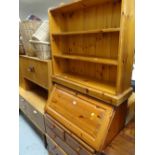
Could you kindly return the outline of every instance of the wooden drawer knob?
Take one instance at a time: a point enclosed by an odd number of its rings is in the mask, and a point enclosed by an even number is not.
[[[82,149],[78,147],[79,148],[76,148],[77,153],[78,152]]]
[[[95,113],[91,113],[92,118],[94,115],[95,117]]]
[[[75,101],[73,101],[72,104],[75,105],[78,103]]]
[[[29,71],[27,72],[35,72],[35,70],[33,66],[29,66],[27,70]]]
[[[37,111],[35,110],[32,111],[34,112],[32,113],[37,114]]]

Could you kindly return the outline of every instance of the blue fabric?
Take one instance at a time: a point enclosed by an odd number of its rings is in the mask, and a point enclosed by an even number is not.
[[[19,138],[20,136],[19,141],[19,155],[48,155],[48,152],[45,147],[43,141],[39,135],[35,132],[35,128],[34,130],[33,128],[21,113],[19,116]]]

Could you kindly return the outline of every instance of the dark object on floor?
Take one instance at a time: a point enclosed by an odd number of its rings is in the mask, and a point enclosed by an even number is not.
[[[132,80],[131,82],[131,86],[132,86],[134,93],[135,91],[135,80]]]

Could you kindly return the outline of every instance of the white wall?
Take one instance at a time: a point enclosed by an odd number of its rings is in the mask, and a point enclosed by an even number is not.
[[[62,2],[66,3],[67,2],[72,1],[70,0],[19,0],[19,16],[21,20],[25,19],[28,15],[33,14],[41,18],[42,19],[46,19],[48,18],[47,13],[48,8],[57,6],[58,5]]]

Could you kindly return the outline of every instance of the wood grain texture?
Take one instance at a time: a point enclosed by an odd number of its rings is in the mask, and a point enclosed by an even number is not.
[[[47,95],[46,91],[42,90],[43,89],[39,89],[35,88],[37,89],[26,90],[20,87],[19,90],[19,94],[34,107],[41,113],[44,114],[44,107],[47,101]]]
[[[58,77],[58,75],[55,79],[55,76],[52,76],[52,81],[55,83],[59,83],[59,84],[67,87],[82,93],[86,95],[88,95],[92,97],[96,97],[95,98],[103,101],[117,107],[118,106],[124,102],[126,100],[127,100],[130,95],[132,91],[132,89],[130,88],[122,93],[122,94],[115,96],[117,95],[112,95],[106,92],[105,93],[102,91],[86,86],[86,82],[85,81],[85,85],[78,83],[81,81],[83,81],[83,78],[82,80],[80,76],[80,80],[77,82],[72,81],[72,80],[65,77],[65,78]],[[108,87],[102,87],[102,90],[106,89]],[[78,77],[76,76],[74,75],[74,77]],[[93,80],[92,85],[94,82]],[[96,80],[95,84],[97,82]],[[91,83],[90,79],[89,80]],[[104,84],[103,82],[102,85]],[[108,91],[110,90],[109,88]],[[70,75],[69,76],[70,78]],[[74,79],[75,81],[75,78]],[[95,86],[96,88],[96,85]]]
[[[51,92],[52,86],[51,77],[52,67],[51,60],[41,60],[35,57],[25,56],[27,55],[23,55],[19,57],[19,64],[20,82],[19,93],[21,96],[19,104],[19,106],[21,110],[25,115],[40,132],[41,132],[43,136],[45,133],[44,116],[44,108],[48,98],[48,94],[52,93]],[[46,139],[44,136],[44,140],[45,139]]]
[[[63,87],[58,86],[54,86],[54,88],[48,101],[45,108],[45,113],[46,113],[55,119],[72,132],[78,137],[90,145],[90,146],[98,151],[101,151],[112,139],[120,130],[123,126],[125,121],[126,102],[120,106],[116,108],[115,108],[104,103],[85,96],[81,94]]]
[[[123,118],[126,118],[127,112],[127,101],[125,102],[118,107],[120,108],[115,108],[115,112],[114,116],[115,114],[114,118],[111,123],[107,136],[107,138],[103,146],[104,149],[113,139],[124,127],[125,125],[125,119]]]
[[[59,36],[72,35],[87,34],[103,33],[115,32],[119,32],[120,30],[120,28],[110,28],[106,29],[102,29],[94,30],[80,31],[76,31],[66,32],[52,33],[53,36]]]
[[[53,82],[63,84],[68,87],[82,92],[82,89],[79,89],[77,85],[78,84],[85,86],[86,85],[92,89],[94,89],[93,93],[93,97],[99,98],[99,96],[106,93],[110,95],[120,96],[129,90],[131,90],[130,86],[131,80],[131,75],[133,62],[134,40],[134,5],[133,1],[121,0],[123,1],[118,0],[114,1],[108,0],[81,0],[62,6],[58,7],[54,9],[49,9],[50,33],[53,56],[52,55],[53,63],[53,70],[52,74],[56,80]],[[68,83],[66,80],[65,74],[69,77]],[[131,93],[131,92],[125,95],[128,98]],[[100,99],[105,101],[105,97],[100,97]],[[124,103],[124,98],[118,102]],[[56,79],[56,75],[59,75],[59,79]],[[100,84],[100,87],[97,86]]]
[[[75,55],[63,54],[53,54],[54,57],[59,58],[64,58],[74,60],[78,60],[82,61],[91,62],[102,64],[105,64],[117,66],[117,61],[112,59],[97,58],[93,57],[79,56]]]
[[[106,155],[135,155],[135,123],[133,119],[115,138],[111,143],[104,151]]]
[[[52,71],[51,60],[41,60],[37,58],[33,57],[25,56],[20,56],[20,67],[22,79],[22,84],[23,82],[26,86],[27,84],[25,80],[26,79],[27,79],[46,89],[50,92],[48,93],[50,93],[52,85],[51,78]]]
[[[100,91],[103,92],[107,92],[111,94],[115,94],[115,88],[113,83],[109,84],[108,84],[105,82],[103,82],[99,80],[94,80],[94,79],[87,76],[77,75],[74,73],[62,73],[64,74],[59,74],[55,76],[52,77],[59,79],[63,78],[62,79],[63,81],[63,79],[67,81],[68,81],[69,84],[69,80],[71,83],[71,81],[78,84],[78,83],[85,86],[89,88],[88,90],[92,88],[96,88],[95,89]]]
[[[77,0],[75,1],[61,6],[51,9],[50,10],[54,13],[60,13],[60,12],[62,13],[71,12],[75,10],[76,11],[82,9],[88,8],[94,5],[98,5],[105,4],[108,2],[111,2],[111,0],[96,0],[98,1],[94,0]],[[118,1],[120,0],[116,0],[116,2]]]
[[[117,92],[118,94],[129,88],[131,84],[131,79],[134,54],[135,42],[135,30],[134,26],[135,22],[135,15],[134,0],[129,0],[131,1],[126,0],[122,0],[121,19],[121,24],[120,29],[121,29],[120,33],[119,46],[119,53],[118,62],[119,62],[117,83]]]

